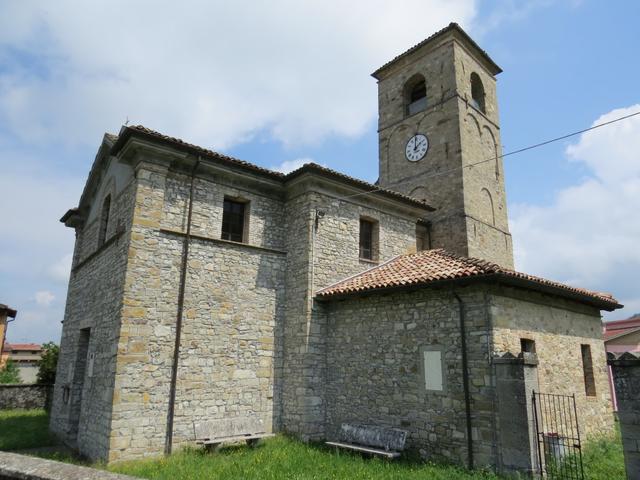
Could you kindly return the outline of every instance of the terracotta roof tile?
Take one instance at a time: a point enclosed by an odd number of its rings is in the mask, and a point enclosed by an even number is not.
[[[42,348],[40,344],[30,343],[10,343],[12,344],[5,343],[5,351],[26,351],[35,350],[40,351]]]
[[[368,190],[372,194],[396,199],[431,211],[435,209],[426,203],[395,191],[382,188],[378,186],[313,163],[308,163],[290,173],[285,174],[261,167],[249,162],[226,155],[186,142],[179,138],[169,136],[140,125],[123,127],[117,141],[112,150],[112,154],[116,154],[131,134],[136,133],[141,134],[149,138],[160,140],[173,145],[222,162],[231,165],[254,171],[285,182],[297,177],[306,172],[316,173],[335,178],[360,188]]]
[[[535,289],[549,290],[599,305],[606,309],[613,309],[621,307],[611,295],[565,285],[561,283],[504,268],[494,263],[479,259],[458,256],[439,248],[396,257],[385,263],[320,290],[316,294],[318,298],[328,298],[385,289],[418,286],[426,286],[442,281],[467,279],[498,278],[507,282],[522,284]]]
[[[502,70],[491,58],[486,51],[481,48],[457,23],[453,22],[434,33],[427,38],[395,57],[376,70],[372,75],[374,78],[378,78],[380,72],[398,60],[417,50],[426,44],[434,40],[438,37],[452,30],[458,31],[469,44],[491,65],[494,75],[502,72]]]

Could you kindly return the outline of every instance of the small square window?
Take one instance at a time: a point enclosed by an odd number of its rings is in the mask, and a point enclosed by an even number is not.
[[[245,229],[247,206],[247,202],[243,202],[226,198],[224,199],[222,228],[222,233],[221,238],[224,240],[228,240],[237,242],[241,242],[245,241],[246,227]]]
[[[536,353],[536,349],[535,342],[534,340],[525,338],[521,338],[520,340],[521,346],[521,352],[530,353]]]

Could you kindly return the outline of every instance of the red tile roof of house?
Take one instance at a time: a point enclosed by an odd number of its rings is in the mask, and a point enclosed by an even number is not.
[[[603,323],[603,335],[605,340],[609,340],[615,337],[622,336],[640,330],[640,314],[636,314],[631,317],[624,320],[612,321]]]
[[[383,264],[338,282],[317,292],[318,299],[338,297],[354,294],[390,289],[430,286],[453,281],[457,282],[470,281],[493,281],[555,294],[593,305],[606,310],[613,310],[622,306],[611,295],[570,286],[501,267],[496,264],[480,259],[461,257],[441,249],[435,249],[396,257]]]
[[[42,350],[41,344],[29,343],[5,343],[4,351],[8,352],[13,351],[31,351],[33,350],[38,351]]]

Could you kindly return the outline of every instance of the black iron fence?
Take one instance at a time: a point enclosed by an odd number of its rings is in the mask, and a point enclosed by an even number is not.
[[[584,475],[581,444],[575,399],[575,395],[546,394],[534,391],[532,396],[533,410],[538,448],[539,470],[540,474],[548,479],[567,480],[584,480]]]

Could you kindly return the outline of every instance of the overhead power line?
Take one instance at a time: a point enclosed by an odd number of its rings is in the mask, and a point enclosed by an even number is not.
[[[633,113],[577,131],[557,137],[506,153],[483,160],[465,165],[434,173],[426,172],[420,173],[407,177],[403,178],[384,187],[380,187],[367,191],[339,198],[337,200],[343,200],[388,189],[387,187],[395,187],[416,179],[420,177],[431,178],[447,174],[459,170],[494,161],[498,159],[517,154],[537,148],[562,140],[615,123],[635,116],[640,115],[640,110]]]

